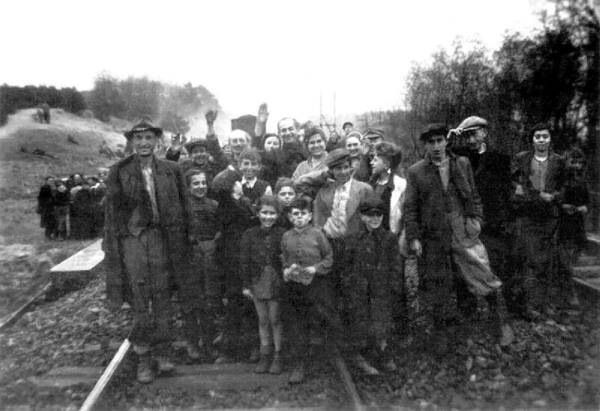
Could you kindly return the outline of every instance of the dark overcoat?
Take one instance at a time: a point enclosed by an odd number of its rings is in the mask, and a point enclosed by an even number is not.
[[[353,329],[357,333],[354,337],[361,339],[370,334],[378,338],[386,338],[391,328],[392,310],[392,299],[394,295],[399,295],[402,287],[402,272],[397,237],[382,227],[370,232],[363,225],[360,231],[347,238],[345,253],[346,269],[342,276],[342,292],[344,304],[347,310]]]
[[[126,236],[137,236],[145,228],[151,226],[152,214],[149,195],[145,189],[138,155],[133,155],[120,161],[111,167],[106,182],[107,188],[105,208],[105,234],[103,244],[107,274],[107,298],[115,303],[121,302],[128,291],[128,286],[121,256],[122,251],[120,239]],[[186,277],[189,272],[189,264],[191,253],[191,248],[188,238],[189,214],[185,191],[185,182],[179,167],[176,163],[153,158],[153,166],[156,198],[160,218],[156,227],[160,230],[166,243],[169,271],[166,275],[177,277]]]
[[[445,277],[451,275],[448,257],[451,250],[453,230],[447,214],[452,210],[453,203],[452,196],[457,197],[459,210],[455,210],[464,217],[483,219],[481,200],[475,185],[473,173],[468,159],[449,153],[450,179],[448,190],[444,190],[438,167],[427,157],[419,161],[407,170],[407,188],[403,214],[406,230],[406,237],[408,244],[415,239],[420,240],[423,248],[423,257],[420,262],[421,266],[419,273],[421,277],[432,279]]]

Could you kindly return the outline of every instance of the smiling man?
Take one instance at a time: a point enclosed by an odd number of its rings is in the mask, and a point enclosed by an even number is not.
[[[169,322],[169,278],[174,275],[181,289],[183,305],[190,300],[185,294],[185,282],[190,252],[187,230],[188,217],[184,179],[176,162],[156,159],[154,151],[162,135],[162,130],[143,120],[124,134],[136,152],[111,167],[107,181],[105,237],[103,244],[107,266],[107,298],[114,307],[119,307],[123,299],[123,291],[128,289],[134,316],[134,327],[129,337],[138,356],[137,380],[142,383],[150,383],[154,378],[154,368],[163,373],[173,371],[174,366],[159,348],[170,339]]]

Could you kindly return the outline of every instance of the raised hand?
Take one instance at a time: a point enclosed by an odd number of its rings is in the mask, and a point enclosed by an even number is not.
[[[172,136],[171,141],[171,147],[170,145],[171,150],[178,151],[180,151],[184,143],[182,140],[182,135],[180,134],[176,134]]]
[[[268,119],[269,115],[267,103],[262,103],[259,107],[259,109],[257,117],[257,122],[266,123]]]
[[[205,117],[208,125],[213,125],[215,120],[216,120],[218,112],[215,110],[210,110],[206,112]]]

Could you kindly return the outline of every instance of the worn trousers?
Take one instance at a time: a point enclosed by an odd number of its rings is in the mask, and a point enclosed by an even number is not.
[[[137,237],[130,235],[120,239],[123,252],[123,260],[132,294],[132,306],[134,318],[134,324],[130,339],[137,348],[136,352],[142,352],[152,347],[151,346],[170,339],[169,326],[169,276],[167,268],[167,259],[166,244],[161,232],[156,229],[146,229]]]
[[[199,241],[194,245],[192,263],[187,278],[179,278],[177,282],[182,305],[184,336],[189,342],[197,343],[201,337],[204,345],[210,344],[216,336],[217,324],[222,311],[221,296],[221,283],[214,257],[216,245],[214,240]]]
[[[518,283],[523,294],[525,307],[543,312],[548,302],[549,288],[551,283],[553,266],[553,255],[556,251],[555,240],[557,225],[557,220],[535,221],[528,218],[523,218],[518,221],[517,237],[514,245],[518,251],[522,250],[520,265],[518,271]]]
[[[284,289],[284,303],[289,314],[290,337],[290,351],[297,361],[303,361],[309,353],[310,331],[316,322],[325,326],[318,329],[327,331],[327,336],[333,344],[340,345],[342,341],[343,327],[336,305],[335,293],[330,279],[323,276],[316,275],[311,283],[307,286],[293,282],[286,283]]]

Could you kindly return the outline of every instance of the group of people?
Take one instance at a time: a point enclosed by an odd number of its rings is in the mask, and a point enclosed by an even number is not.
[[[47,176],[39,192],[37,200],[37,212],[40,216],[40,225],[44,230],[45,237],[50,240],[85,239],[97,237],[103,235],[104,219],[104,200],[106,189],[105,181],[108,173],[108,169],[100,169],[97,175],[84,175],[80,173],[75,173],[66,178],[59,178],[52,176]]]
[[[462,318],[476,317],[480,303],[486,302],[501,346],[510,345],[514,339],[507,310],[533,321],[555,306],[549,298],[553,277],[560,278],[560,303],[577,305],[571,282],[571,264],[582,247],[583,225],[588,199],[582,175],[584,155],[576,148],[563,157],[552,152],[550,130],[546,125],[535,126],[531,136],[532,149],[512,159],[489,148],[487,121],[473,115],[451,131],[442,124],[429,124],[420,135],[426,152],[423,159],[403,171],[401,150],[377,128],[360,132],[346,122],[342,138],[332,142],[318,126],[310,125],[301,129],[292,117],[279,120],[276,134],[265,133],[268,111],[264,104],[259,110],[254,131],[232,130],[226,151],[221,147],[213,128],[216,112],[207,113],[208,136],[182,144],[176,137],[163,160],[153,154],[163,131],[144,120],[124,134],[136,153],[112,166],[107,179],[105,240],[108,300],[117,308],[126,299],[134,311],[134,328],[129,337],[139,358],[137,380],[148,384],[158,373],[173,371],[166,343],[172,338],[169,306],[175,289],[182,313],[187,355],[193,360],[233,361],[248,358],[256,363],[256,373],[282,373],[284,352],[292,363],[291,383],[303,382],[313,345],[335,346],[368,376],[397,369],[391,350],[394,334],[440,355],[447,353],[451,327]],[[408,259],[418,260],[417,277],[404,270]],[[551,275],[555,250],[561,255],[556,276]]]

